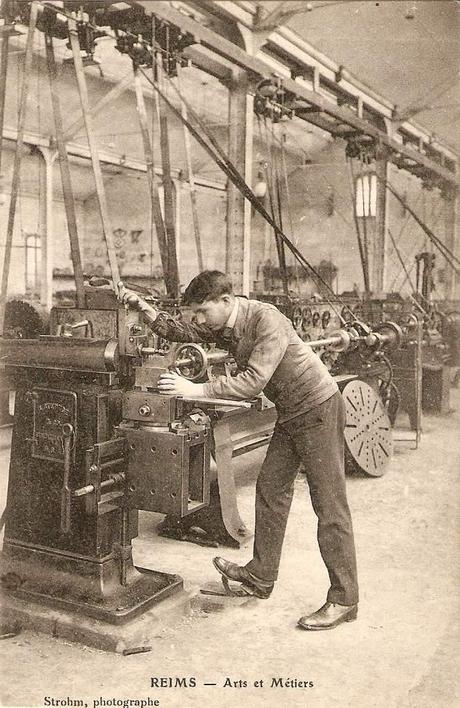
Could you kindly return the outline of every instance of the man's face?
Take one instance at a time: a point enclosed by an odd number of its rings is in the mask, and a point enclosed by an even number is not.
[[[199,324],[205,324],[214,331],[218,331],[224,327],[232,311],[234,303],[234,298],[230,295],[224,294],[213,300],[206,300],[202,303],[191,303],[190,307],[194,314],[194,320]]]

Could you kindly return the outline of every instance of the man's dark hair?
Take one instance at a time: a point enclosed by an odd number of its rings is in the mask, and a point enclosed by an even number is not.
[[[217,270],[206,270],[197,275],[190,283],[184,292],[182,301],[184,305],[189,305],[192,303],[196,303],[200,304],[207,300],[215,299],[224,294],[233,294],[233,289],[231,281],[227,275]]]

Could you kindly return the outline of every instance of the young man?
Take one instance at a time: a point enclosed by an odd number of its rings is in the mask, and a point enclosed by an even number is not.
[[[278,416],[273,435],[256,486],[256,514],[253,558],[243,567],[218,557],[213,561],[218,572],[228,580],[239,582],[243,591],[262,599],[268,598],[277,578],[283,541],[299,463],[303,463],[309,486],[311,501],[318,520],[318,543],[331,583],[326,602],[317,612],[300,618],[297,625],[306,630],[330,629],[357,616],[358,592],[355,551],[351,518],[346,496],[344,468],[344,404],[335,382],[320,359],[297,335],[290,321],[271,304],[234,296],[229,278],[219,271],[204,271],[194,278],[185,291],[183,301],[194,311],[195,323],[177,322],[167,315],[158,313],[135,294],[119,286],[122,301],[141,310],[145,320],[155,332],[172,341],[215,342],[233,355],[240,371],[234,376],[222,376],[202,384],[190,382],[173,372],[163,374],[159,382],[159,390],[168,394],[236,399],[249,399],[262,392],[275,404]]]

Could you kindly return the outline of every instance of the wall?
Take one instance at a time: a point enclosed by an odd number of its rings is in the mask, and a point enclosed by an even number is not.
[[[151,240],[150,209],[147,180],[145,176],[127,172],[122,176],[106,182],[106,193],[121,276],[132,282],[136,280],[146,284],[153,279],[153,286],[162,291],[161,263],[155,231]],[[197,192],[198,214],[204,264],[205,268],[222,268],[225,250],[225,229],[226,195],[224,191],[198,187]],[[181,285],[185,287],[198,270],[189,188],[188,183],[175,181],[176,201],[177,250]],[[89,272],[108,274],[108,264],[96,197],[92,196],[84,202],[85,226],[85,236],[82,249],[85,268]]]
[[[281,198],[283,208],[283,224],[286,234],[290,235],[290,223],[292,219],[292,240],[310,263],[316,267],[323,261],[331,261],[338,269],[338,275],[333,288],[338,291],[351,290],[356,284],[362,291],[363,283],[353,216],[348,167],[345,162],[345,147],[343,141],[328,139],[323,149],[314,153],[304,152],[289,156],[288,167],[289,201],[283,179]],[[253,270],[268,260],[276,264],[277,260],[275,241],[271,229],[266,229],[261,216],[255,216],[253,226]],[[311,280],[300,284],[303,294],[308,295],[318,289]],[[287,262],[292,265],[295,259],[288,253]],[[308,126],[304,123],[304,129],[308,131]],[[266,198],[267,207],[270,201]]]
[[[253,185],[257,178],[261,163],[270,162],[274,151],[278,154],[283,222],[284,230],[315,268],[323,261],[330,261],[339,270],[333,286],[336,291],[364,290],[354,219],[349,168],[345,160],[345,143],[302,121],[295,119],[284,124],[266,127],[255,121]],[[121,166],[103,167],[107,198],[122,277],[145,282],[153,278],[154,286],[161,289],[160,262],[156,237],[151,235],[147,181],[144,174],[125,169]],[[71,165],[84,268],[85,272],[109,274],[90,162],[72,159]],[[94,116],[94,130],[98,147],[120,159],[143,159],[143,150],[132,87],[120,96],[114,104]],[[177,119],[169,115],[169,140],[172,166],[181,171],[181,179],[176,181],[179,268],[181,285],[185,285],[198,269],[188,186],[183,128]],[[26,154],[24,160],[21,188],[21,204],[16,222],[9,293],[24,292],[23,234],[38,230],[40,199],[43,195],[37,155]],[[226,148],[228,89],[212,77],[190,67],[183,72],[182,84],[185,95],[219,143]],[[223,268],[225,260],[226,198],[224,191],[199,187],[197,198],[205,268]],[[445,239],[446,221],[438,192],[422,190],[420,181],[392,167],[389,175],[395,186],[441,239]],[[36,55],[33,66],[26,130],[46,136],[54,133],[48,84],[43,57]],[[58,169],[54,168],[54,248],[55,288],[73,287],[66,225]],[[131,70],[129,59],[116,53],[108,41],[99,43],[104,78],[95,67],[86,71],[91,105]],[[422,231],[390,196],[388,202],[388,228],[401,246],[403,257],[411,269],[415,252],[431,247]],[[266,264],[278,265],[273,231],[257,213],[253,212],[251,236],[251,283],[256,290],[263,287],[262,268]],[[12,40],[14,51],[10,58],[5,125],[15,128],[23,57],[20,52],[24,38]],[[59,63],[59,87],[66,128],[81,115],[72,66]],[[387,233],[385,290],[400,290],[406,296],[411,290]],[[192,137],[192,163],[195,176],[217,180],[225,187],[226,177]],[[154,161],[157,168],[161,166],[158,124],[155,100],[146,84],[146,102],[149,125],[153,127]],[[12,167],[10,149],[6,149],[3,167],[5,192],[9,191]],[[7,203],[0,207],[0,242],[5,242]],[[437,295],[443,294],[443,264],[440,256],[437,262]],[[299,288],[307,296],[317,289],[312,280],[300,278]],[[284,144],[284,156],[289,187],[289,200],[285,184],[280,144]],[[73,140],[85,145],[84,129],[80,128]],[[176,101],[174,89],[170,86],[167,94]],[[63,58],[65,43],[61,43],[58,55]],[[288,252],[287,261],[291,266],[295,261]],[[43,52],[42,36],[37,44]],[[267,197],[264,205],[271,210]]]
[[[25,242],[27,235],[41,235],[43,231],[43,223],[41,219],[40,206],[44,199],[44,161],[37,151],[31,155],[28,150],[22,160],[20,187],[15,217],[11,256],[11,263],[8,280],[8,297],[23,296],[27,291],[32,298],[38,297],[40,282],[40,265],[38,261],[38,281],[36,286],[31,278],[26,285],[25,274]],[[53,224],[53,235],[51,247],[54,270],[72,273],[67,225],[63,201],[58,195],[54,196],[52,214]],[[12,143],[8,143],[4,148],[2,158],[2,171],[5,176],[0,209],[0,267],[3,268],[10,199],[11,176],[13,165]],[[82,236],[84,226],[83,205],[77,200],[75,204],[78,228]],[[58,279],[54,285],[56,289],[62,288]]]
[[[386,261],[386,290],[399,292],[404,296],[410,295],[416,286],[416,274],[415,255],[424,251],[436,254],[433,298],[438,299],[446,298],[446,273],[450,266],[407,210],[392,195],[388,195],[389,203],[389,212],[387,226]],[[391,165],[389,181],[397,193],[407,200],[407,204],[441,241],[447,243],[449,203],[441,196],[440,190],[423,188],[420,180]],[[398,249],[406,269],[404,269],[397,254]],[[390,233],[397,247],[392,242]],[[460,256],[459,249],[456,257]]]

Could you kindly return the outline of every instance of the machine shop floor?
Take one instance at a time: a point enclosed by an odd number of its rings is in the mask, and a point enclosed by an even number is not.
[[[362,596],[358,620],[329,632],[309,633],[296,628],[297,617],[318,608],[324,601],[328,581],[317,549],[314,518],[303,479],[299,477],[287,531],[279,582],[269,601],[254,600],[216,612],[200,609],[154,637],[152,652],[128,656],[108,654],[26,631],[0,643],[0,664],[3,676],[1,702],[4,706],[82,705],[97,706],[123,705],[123,699],[157,701],[162,708],[189,706],[227,707],[243,703],[250,708],[286,706],[427,708],[459,705],[455,656],[458,645],[458,496],[460,390],[451,389],[452,415],[442,417],[424,416],[424,433],[417,451],[407,443],[397,443],[390,470],[383,478],[348,477],[348,487],[355,527]],[[217,550],[156,537],[157,516],[141,513],[139,537],[135,543],[136,564],[182,574],[187,589],[195,593],[202,584],[217,579],[211,561]],[[239,473],[239,504],[242,517],[250,525],[253,521],[254,479],[264,452],[259,449],[235,460]],[[9,447],[9,431],[0,430],[1,507],[5,503]],[[187,678],[188,687],[151,687],[151,678]],[[221,548],[216,552],[241,563],[250,557],[251,542],[240,551]],[[283,679],[284,686],[272,686],[272,679]]]

